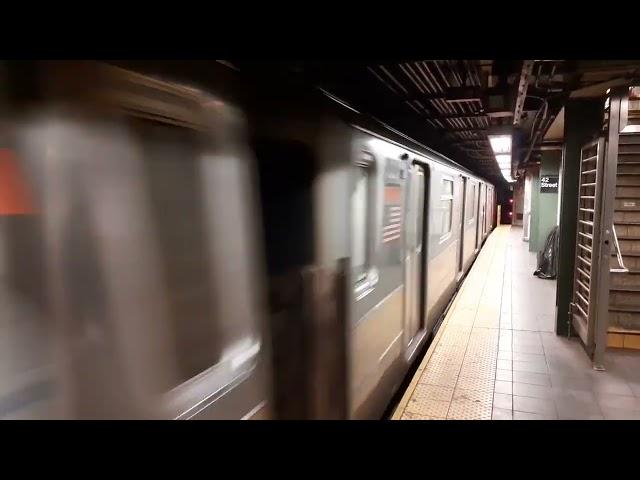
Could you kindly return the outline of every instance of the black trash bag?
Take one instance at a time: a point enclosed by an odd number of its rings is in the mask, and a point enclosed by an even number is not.
[[[555,279],[557,275],[557,267],[558,243],[558,233],[559,227],[555,226],[549,234],[546,240],[544,248],[537,254],[537,268],[533,274],[539,278],[546,279]]]

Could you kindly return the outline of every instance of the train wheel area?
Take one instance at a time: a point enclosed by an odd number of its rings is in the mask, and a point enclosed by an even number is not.
[[[554,334],[555,280],[541,279],[532,275],[536,262],[535,254],[528,252],[526,243],[522,241],[522,229],[514,226],[499,226],[489,237],[458,293],[443,323],[392,416],[392,420],[495,420],[640,419],[640,384],[637,379],[640,353],[610,350],[606,351],[607,371],[594,371],[577,337],[567,338]]]

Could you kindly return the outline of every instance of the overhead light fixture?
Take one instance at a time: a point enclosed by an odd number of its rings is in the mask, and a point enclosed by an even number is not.
[[[511,135],[490,135],[488,136],[492,149],[496,155],[503,154],[510,154],[511,152],[512,139]]]
[[[511,155],[509,154],[499,154],[501,155],[496,155],[496,159],[500,168],[503,169],[507,168],[511,169]]]
[[[503,176],[507,182],[512,183],[516,181],[516,180],[512,178],[511,173],[511,168],[501,168],[501,172]]]
[[[502,125],[498,126],[492,126],[487,133],[487,137],[489,141],[497,163],[502,175],[508,183],[512,183],[516,181],[511,177],[512,157],[513,127],[509,125]]]

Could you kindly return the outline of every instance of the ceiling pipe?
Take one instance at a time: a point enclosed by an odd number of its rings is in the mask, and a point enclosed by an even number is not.
[[[540,128],[538,128],[535,134],[533,139],[530,144],[527,152],[523,160],[518,165],[526,165],[535,146],[541,133],[546,130],[545,125],[547,128],[550,123],[555,118],[553,115],[548,118],[543,118],[540,123]]]
[[[548,110],[548,101],[545,99],[537,96],[529,95],[528,94],[528,98],[534,98],[541,101],[542,103],[541,107],[537,111],[532,122],[531,132],[529,136],[529,140],[531,140],[536,129],[536,122],[542,111],[544,108],[544,114],[542,115],[542,119],[546,118]]]

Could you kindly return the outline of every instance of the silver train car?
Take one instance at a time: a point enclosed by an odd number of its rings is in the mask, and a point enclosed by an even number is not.
[[[379,415],[421,348],[432,333],[459,284],[493,226],[494,197],[493,186],[431,151],[417,148],[409,141],[395,141],[391,135],[362,129],[356,123],[353,127],[353,143],[362,147],[360,155],[367,159],[366,163],[357,157],[352,158],[356,171],[351,200],[352,270],[351,321],[351,413],[356,418],[370,418]],[[366,189],[379,190],[369,197],[362,191]]]
[[[272,302],[273,347],[282,356],[272,365],[276,372],[284,372],[294,364],[298,370],[275,380],[275,389],[278,394],[274,409],[280,418],[380,418],[424,345],[430,338],[461,281],[497,221],[495,186],[437,153],[381,123],[362,114],[326,92],[318,100],[270,85],[268,98],[259,93],[246,104],[259,107],[247,111],[252,131],[252,147],[260,169],[265,238],[270,292],[281,300],[277,306]],[[284,300],[283,290],[289,293],[289,306]],[[298,354],[295,346],[305,346]],[[292,326],[300,328],[294,336]]]
[[[371,419],[382,415],[418,355],[428,341],[459,284],[495,224],[496,200],[494,186],[448,159],[355,110],[330,95],[271,85],[234,86],[242,91],[232,102],[204,80],[196,89],[169,75],[150,75],[111,66],[72,62],[39,67],[39,102],[8,101],[3,107],[5,150],[11,152],[30,192],[32,207],[27,214],[0,216],[0,272],[3,354],[0,382],[0,418]]]

